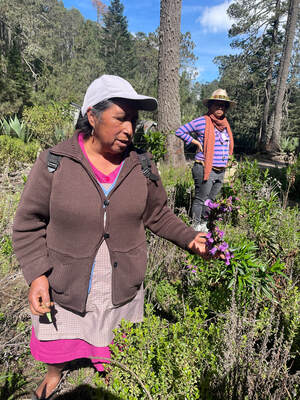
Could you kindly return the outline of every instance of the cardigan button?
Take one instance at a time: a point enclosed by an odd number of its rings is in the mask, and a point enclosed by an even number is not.
[[[109,233],[104,233],[103,237],[104,235],[104,239],[108,239],[110,237]]]
[[[117,262],[114,262],[113,266],[115,267],[113,268],[116,268],[118,264]]]
[[[106,208],[109,204],[109,200],[105,199],[103,205],[104,203],[104,205]]]

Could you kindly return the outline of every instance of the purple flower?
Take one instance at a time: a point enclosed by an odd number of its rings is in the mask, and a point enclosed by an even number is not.
[[[210,199],[208,199],[204,202],[205,206],[206,206],[210,208],[210,209],[214,209],[219,207],[219,204],[217,203],[212,202]]]
[[[218,248],[217,247],[213,247],[213,248],[209,250],[209,253],[213,255],[217,252]]]
[[[224,231],[220,230],[216,225],[216,228],[215,229],[220,239],[222,239],[224,235]]]
[[[223,252],[228,248],[228,243],[224,242],[219,246],[219,250]]]
[[[196,269],[193,269],[191,272],[195,274],[197,272]]]

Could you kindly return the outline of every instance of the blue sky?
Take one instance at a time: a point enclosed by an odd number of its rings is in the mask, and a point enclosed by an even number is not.
[[[233,0],[182,0],[181,32],[191,31],[192,39],[196,45],[194,52],[198,59],[195,65],[198,72],[197,80],[201,82],[209,82],[218,77],[218,68],[212,61],[214,57],[220,55],[233,54],[234,50],[229,47],[230,39],[229,41],[227,32],[231,22],[226,14],[226,9]],[[124,6],[124,13],[127,18],[129,31],[133,33],[140,31],[147,33],[152,32],[159,26],[160,0],[121,0]],[[63,0],[65,7],[69,8],[73,7],[78,9],[86,19],[96,20],[96,10],[92,5],[92,0]],[[102,0],[105,4],[110,5],[110,0]]]

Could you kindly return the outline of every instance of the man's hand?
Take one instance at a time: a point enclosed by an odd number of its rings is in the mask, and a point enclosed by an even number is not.
[[[209,256],[208,250],[206,246],[206,234],[203,232],[201,232],[197,234],[197,235],[194,239],[194,240],[189,243],[188,247],[190,250],[204,258],[208,258]]]
[[[31,284],[28,297],[30,308],[32,314],[40,316],[50,311],[50,307],[54,304],[50,302],[49,288],[49,284],[47,276],[42,275],[34,280]]]

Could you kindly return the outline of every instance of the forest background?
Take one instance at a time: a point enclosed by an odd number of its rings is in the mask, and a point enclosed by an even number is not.
[[[112,350],[115,363],[105,378],[75,363],[60,399],[202,399],[281,400],[298,398],[300,385],[299,366],[300,299],[299,288],[300,269],[299,250],[299,192],[300,185],[299,158],[300,107],[299,68],[300,18],[294,18],[294,32],[286,79],[281,79],[291,23],[291,4],[296,4],[297,17],[299,0],[234,0],[227,11],[234,23],[228,32],[235,54],[216,57],[220,78],[203,84],[195,80],[195,44],[189,31],[181,34],[179,79],[180,119],[184,124],[207,111],[201,101],[219,87],[225,88],[238,105],[227,115],[235,136],[235,154],[239,162],[227,179],[218,202],[213,207],[211,224],[214,244],[227,249],[234,256],[229,264],[214,259],[205,262],[148,233],[149,255],[146,284],[146,318],[143,324],[136,326],[124,323],[118,333]],[[118,74],[130,81],[137,91],[156,97],[158,93],[159,29],[150,33],[130,33],[121,0],[112,0],[107,8],[100,0],[92,0],[98,21],[86,20],[77,9],[66,9],[60,0],[0,0],[0,253],[0,357],[0,400],[25,399],[45,369],[41,364],[35,365],[29,351],[30,321],[26,298],[27,289],[12,251],[11,228],[13,218],[29,169],[40,151],[70,136],[73,131],[77,108],[89,83],[103,73]],[[169,205],[189,225],[193,184],[189,163],[179,168],[169,167],[161,161],[160,172],[169,197]],[[175,132],[160,132],[156,125],[158,114],[152,113],[150,125],[141,122],[150,116],[142,113],[136,141],[150,150],[158,162],[167,155],[166,136]],[[255,160],[261,153],[283,168],[261,170]],[[279,134],[274,136],[275,124],[280,120]],[[283,95],[278,115],[278,98]],[[193,149],[186,149],[187,156]]]
[[[138,32],[134,35],[128,31],[128,23],[123,14],[123,5],[113,1],[111,11],[100,1],[93,1],[97,15],[97,21],[85,20],[78,10],[64,8],[63,3],[55,0],[43,1],[11,1],[1,0],[0,27],[0,119],[16,115],[24,120],[35,135],[42,135],[41,127],[37,125],[37,114],[53,112],[54,106],[67,108],[73,102],[80,104],[87,86],[94,79],[104,73],[116,73],[129,80],[138,91],[153,96],[157,96],[158,58],[158,30],[151,33]],[[195,75],[195,45],[189,32],[182,33],[180,60],[180,90],[181,122],[185,123],[206,111],[200,100],[206,97],[217,87],[225,88],[238,105],[229,117],[235,133],[237,151],[252,152],[263,149],[272,135],[276,102],[276,93],[285,41],[285,25],[287,20],[289,1],[258,0],[256,7],[248,0],[233,2],[227,11],[234,23],[228,32],[232,46],[238,54],[216,57],[215,61],[219,67],[220,75],[218,80],[203,84],[193,79]],[[299,18],[297,23],[286,88],[284,92],[283,113],[279,139],[276,150],[296,148],[299,141],[300,122],[299,77]],[[57,121],[57,128],[63,129],[63,122]]]

